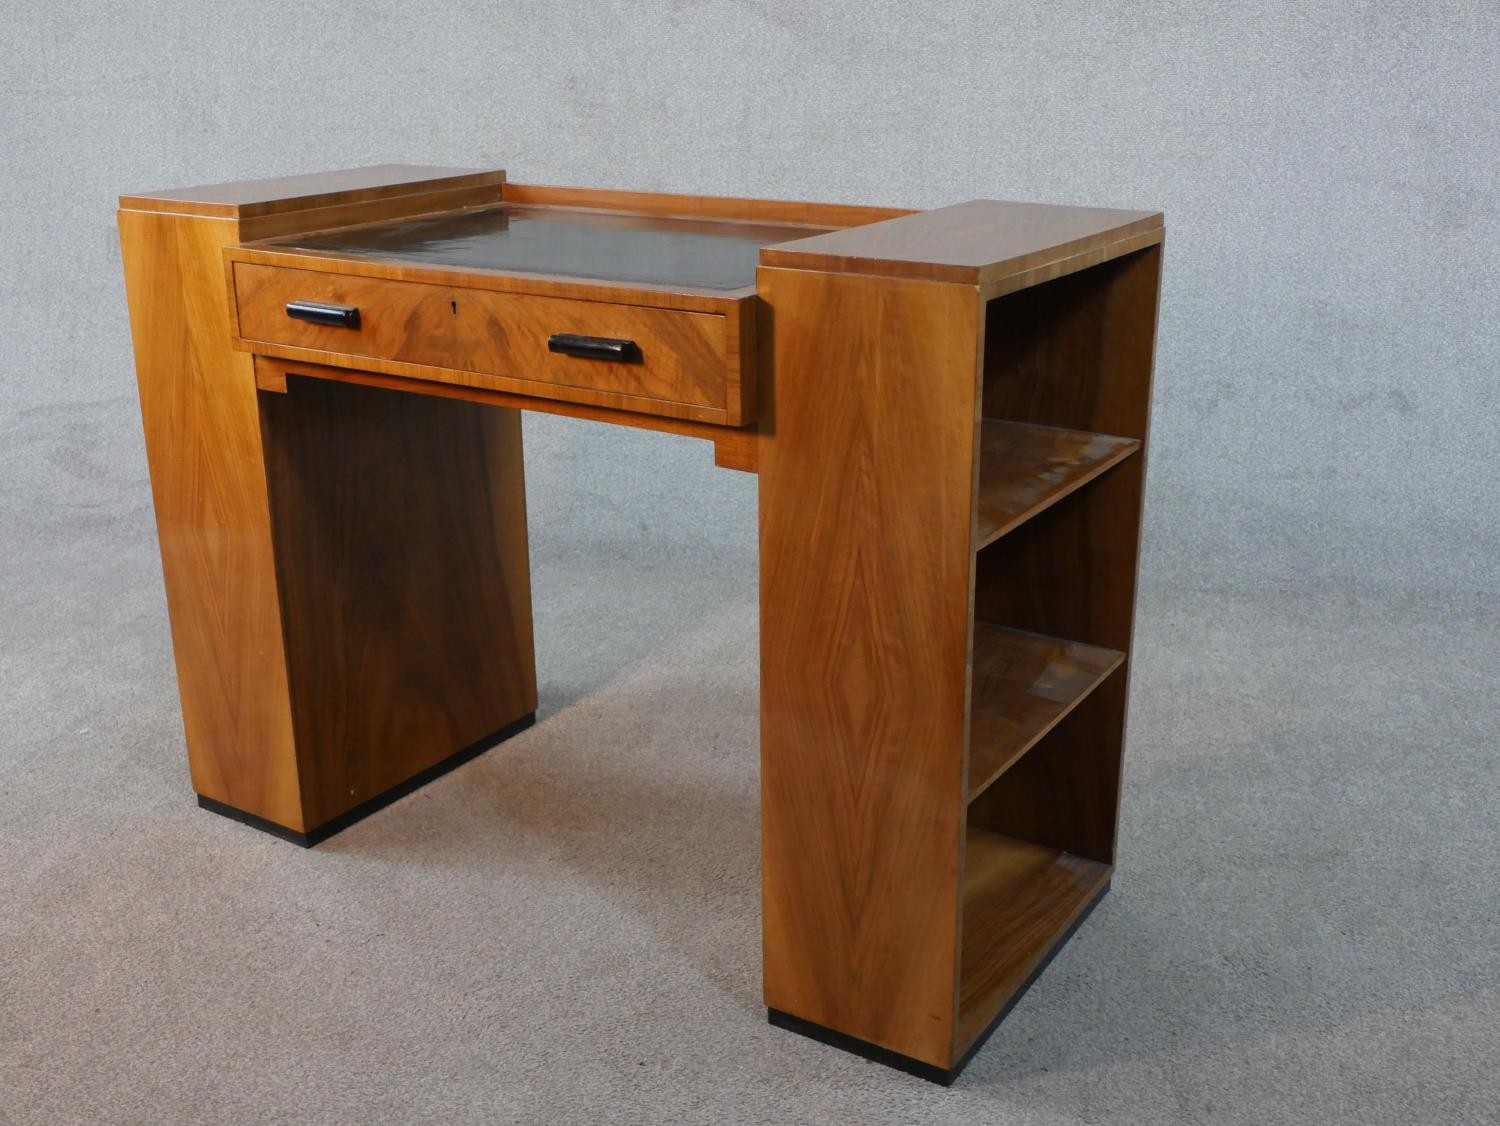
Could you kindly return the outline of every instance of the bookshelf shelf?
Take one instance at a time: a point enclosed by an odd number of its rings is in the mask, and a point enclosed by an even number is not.
[[[1041,425],[984,419],[980,431],[980,469],[974,549],[982,549],[1040,511],[1062,499],[1140,449],[1139,440]]]
[[[1109,883],[1111,865],[994,832],[972,829],[967,833],[963,888],[963,914],[958,1022],[956,1036],[956,1052],[963,1053],[1020,992]]]
[[[971,801],[1032,747],[1123,662],[1125,656],[1120,651],[977,622],[974,629],[968,784]]]

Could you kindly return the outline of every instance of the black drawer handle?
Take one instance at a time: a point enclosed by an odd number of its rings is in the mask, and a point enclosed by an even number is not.
[[[548,351],[584,358],[611,360],[618,362],[631,362],[640,360],[640,350],[634,340],[597,337],[559,332],[548,337]]]
[[[292,318],[318,324],[352,328],[358,328],[360,324],[360,314],[357,306],[338,305],[309,301],[291,301],[286,306],[286,315]]]

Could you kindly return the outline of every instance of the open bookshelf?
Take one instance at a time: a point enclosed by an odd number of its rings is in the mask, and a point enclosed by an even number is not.
[[[1105,891],[1112,875],[1140,514],[1151,356],[1123,311],[1155,282],[1156,252],[1148,250],[992,300],[988,305],[979,423],[969,727],[955,1055],[970,1051],[1017,999]]]
[[[772,1021],[943,1083],[951,1082],[1106,892],[1114,872],[1161,260],[1161,215],[977,201],[779,248],[759,274],[771,324],[771,396],[759,446],[762,610],[762,823],[767,1005]]]

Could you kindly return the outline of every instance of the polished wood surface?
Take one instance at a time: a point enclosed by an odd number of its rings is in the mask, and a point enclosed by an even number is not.
[[[1124,661],[1123,652],[995,626],[982,622],[975,622],[972,647],[972,679],[969,740],[968,792],[970,801],[1029,750]]]
[[[313,212],[324,208],[374,202],[393,202],[408,196],[432,197],[434,193],[487,187],[498,194],[505,180],[505,171],[450,168],[402,164],[386,164],[345,170],[234,182],[122,195],[119,202],[122,209],[247,220],[263,216],[293,212]]]
[[[248,351],[319,361],[332,354],[358,365],[384,359],[414,368],[447,368],[450,381],[570,398],[583,391],[606,404],[738,424],[739,402],[731,415],[727,377],[730,360],[730,326],[722,316],[619,304],[502,293],[236,262],[233,267],[240,343]],[[624,363],[571,356],[548,351],[548,338],[556,332],[635,340],[640,361]],[[292,320],[285,306],[296,299],[359,307],[360,323],[355,329]]]
[[[501,190],[507,203],[561,206],[623,212],[781,224],[797,224],[821,229],[857,226],[913,214],[910,209],[829,203],[754,199],[516,183],[507,181]]]
[[[921,1060],[947,1067],[953,1039],[964,783],[961,767],[965,723],[980,307],[972,287],[762,268],[759,281],[772,328],[771,402],[764,404],[760,461],[762,827],[766,1005]]]
[[[761,277],[772,363],[764,374],[761,454],[763,862],[768,1006],[946,1070],[957,1066],[1106,887],[1114,856],[1161,241],[1160,216],[979,203],[763,249]],[[961,511],[969,512],[970,537],[952,536]],[[953,909],[956,840],[963,886]],[[916,293],[946,294],[945,308],[918,300]]]
[[[321,824],[537,710],[519,411],[316,380],[300,380],[285,394],[262,394],[261,415],[304,810],[309,824]]]
[[[978,200],[877,223],[838,231],[761,251],[761,264],[793,268],[940,280],[985,286],[1066,261],[1081,269],[1139,246],[1141,240],[1160,242],[1163,221],[1160,213]]]
[[[1134,565],[1139,551],[1139,507],[1142,463],[1132,456],[1063,503],[1045,510],[978,554],[976,560],[974,601],[977,620],[1125,651],[1131,646],[1135,581]]]
[[[1131,645],[1144,480],[1146,470],[1160,249],[1151,249],[1082,274],[988,303],[983,396],[985,414],[1025,423],[1107,432],[1140,440],[1139,452],[1110,469],[1065,504],[1046,511],[980,553],[976,577],[976,617],[983,620],[1128,651]]]
[[[256,385],[262,390],[280,393],[288,391],[289,378],[313,378],[551,414],[702,439],[714,444],[715,463],[718,467],[756,472],[759,432],[755,426],[732,428],[725,426],[508,393],[390,376],[368,371],[255,356]]]
[[[976,549],[986,546],[1044,508],[1062,499],[1140,448],[1139,440],[993,419],[985,419],[980,430],[980,461],[975,538]]]
[[[122,209],[119,222],[139,392],[192,783],[198,793],[298,831],[307,828],[302,809],[286,673],[254,376],[249,356],[233,351],[221,250],[240,235],[236,222]]]
[[[1130,653],[1132,640],[1143,462],[1132,456],[1066,502],[1044,512],[979,554],[975,576],[975,619]],[[1111,863],[1114,857],[1129,667],[1128,660],[1064,721],[1043,745],[1031,750],[970,808],[970,824],[992,827]]]
[[[1079,916],[1103,890],[1111,875],[1110,866],[1019,839],[981,830],[967,832],[963,890],[962,964],[955,1052],[960,1057],[1045,960]]]

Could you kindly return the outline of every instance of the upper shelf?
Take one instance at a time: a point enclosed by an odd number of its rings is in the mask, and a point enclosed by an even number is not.
[[[613,282],[728,291],[754,286],[758,256],[763,246],[823,233],[827,228],[538,205],[508,204],[397,220],[272,240],[267,246],[462,269],[479,269],[562,276]]]
[[[1041,511],[1140,449],[1139,440],[1050,427],[986,419],[981,424],[980,473],[974,548],[981,549]]]
[[[1025,284],[1099,263],[1162,241],[1162,213],[985,200],[977,200],[900,217],[887,222],[840,230],[787,245],[768,248],[761,256],[762,265],[922,279],[978,285],[991,297]]]

